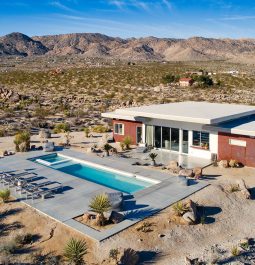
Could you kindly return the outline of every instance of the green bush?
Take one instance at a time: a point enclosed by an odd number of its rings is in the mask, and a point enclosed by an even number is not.
[[[16,134],[15,137],[14,141],[15,147],[17,152],[26,152],[30,150],[30,133],[28,131],[24,131]]]
[[[130,149],[130,146],[132,142],[132,138],[130,136],[126,136],[123,140],[122,142],[124,145],[126,150]]]
[[[1,190],[0,193],[0,197],[4,203],[8,201],[10,198],[10,190],[8,189],[4,189],[6,190]]]
[[[84,264],[84,255],[88,254],[87,253],[87,245],[85,241],[83,240],[77,240],[73,238],[71,238],[69,242],[67,244],[64,250],[64,256],[71,264],[80,265]]]
[[[106,127],[102,125],[98,125],[92,128],[93,133],[94,132],[97,133],[104,133],[109,131],[110,130]]]
[[[56,124],[53,131],[54,131],[55,134],[66,132],[70,131],[70,125],[67,123],[58,123],[60,124]]]
[[[90,130],[87,126],[86,128],[84,128],[85,137],[88,138],[89,136]]]

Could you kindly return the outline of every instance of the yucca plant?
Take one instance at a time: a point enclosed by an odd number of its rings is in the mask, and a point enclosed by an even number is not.
[[[106,153],[107,156],[109,156],[109,151],[113,148],[110,144],[106,143],[103,148],[103,149]]]
[[[111,204],[107,195],[103,194],[98,194],[100,195],[97,195],[93,198],[92,199],[89,206],[92,211],[96,212],[99,216],[99,220],[98,224],[103,226],[105,225],[105,221],[104,212],[106,212],[110,210],[111,208]]]
[[[186,211],[187,213],[188,209],[184,204],[183,202],[178,202],[173,205],[173,209],[175,213],[177,216],[182,216]]]
[[[6,190],[1,190],[0,193],[0,197],[4,203],[8,201],[10,197],[10,190],[8,189],[4,189]]]
[[[241,253],[240,252],[238,248],[238,246],[233,246],[231,250],[231,251],[232,256],[237,256]]]
[[[155,160],[158,155],[155,153],[150,153],[149,156],[150,157],[152,161],[152,165],[155,166],[156,162]]]
[[[64,250],[64,257],[72,264],[76,265],[80,265],[85,264],[84,259],[84,255],[88,254],[87,253],[87,243],[83,240],[79,240],[72,238],[71,238],[69,242],[67,244]]]

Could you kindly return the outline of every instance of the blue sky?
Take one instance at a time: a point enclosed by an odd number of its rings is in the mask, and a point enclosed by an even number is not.
[[[242,38],[255,38],[255,0],[0,0],[0,35],[4,35],[11,32],[21,32],[30,36],[39,35],[85,32],[97,32],[112,36],[117,36],[125,38],[151,36],[162,37],[187,38],[192,36]]]

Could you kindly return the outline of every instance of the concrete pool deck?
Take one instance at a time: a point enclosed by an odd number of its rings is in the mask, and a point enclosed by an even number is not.
[[[33,162],[27,159],[49,154],[42,151],[35,151],[27,153],[18,154],[0,159],[0,171],[17,171],[24,170],[33,172],[37,174],[39,178],[61,183],[64,188],[62,192],[55,195],[54,197],[43,200],[39,199],[32,200],[30,199],[26,200],[25,196],[12,192],[12,194],[28,205],[56,220],[98,241],[102,241],[127,228],[147,217],[158,212],[176,202],[187,197],[208,185],[207,181],[200,181],[189,186],[184,186],[177,182],[176,177],[158,170],[153,169],[140,166],[135,166],[126,160],[115,156],[102,158],[95,155],[77,152],[69,149],[65,149],[57,153],[75,158],[138,175],[160,181],[160,183],[131,195],[126,193],[124,196],[124,213],[125,219],[121,223],[117,224],[110,228],[102,231],[98,231],[74,220],[73,218],[81,215],[90,209],[88,206],[92,197],[99,193],[108,192],[113,190],[104,186],[88,181]]]

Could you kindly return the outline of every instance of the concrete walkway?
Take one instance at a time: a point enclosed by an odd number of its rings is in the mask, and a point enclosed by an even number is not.
[[[60,183],[64,186],[63,191],[52,198],[44,199],[46,200],[36,199],[33,201],[30,199],[26,200],[25,195],[12,193],[15,196],[25,203],[54,219],[98,241],[101,241],[123,230],[149,216],[156,213],[174,203],[207,186],[207,182],[200,181],[189,186],[183,186],[177,182],[175,177],[155,169],[132,165],[133,160],[116,157],[109,157],[101,158],[95,155],[91,155],[66,149],[58,152],[68,156],[80,159],[138,175],[144,176],[161,182],[134,194],[124,194],[125,201],[123,214],[125,215],[125,219],[120,223],[115,225],[109,229],[102,231],[98,231],[76,221],[72,218],[82,215],[89,210],[88,206],[91,198],[98,194],[105,192],[114,191],[104,186],[69,175],[59,171],[33,162],[28,159],[47,154],[42,151],[37,151],[20,154],[0,159],[0,171],[13,171],[24,170],[36,173],[39,178]]]

